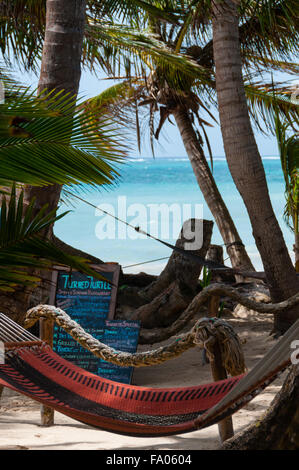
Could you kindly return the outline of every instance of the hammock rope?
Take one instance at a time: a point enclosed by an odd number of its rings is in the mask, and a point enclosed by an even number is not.
[[[95,356],[122,367],[143,367],[159,364],[174,358],[180,355],[185,351],[193,347],[198,346],[202,349],[206,349],[209,359],[213,361],[212,346],[215,341],[219,341],[223,359],[223,364],[227,369],[228,373],[232,375],[237,375],[242,374],[245,370],[245,363],[241,344],[238,336],[230,325],[222,319],[212,318],[203,318],[197,321],[193,328],[188,332],[179,336],[169,344],[153,350],[143,352],[129,353],[117,350],[106,345],[88,333],[64,311],[59,308],[47,305],[40,305],[27,312],[25,323],[26,328],[33,326],[36,321],[41,318],[54,321],[58,326],[62,328],[83,347],[89,351]]]
[[[134,226],[126,221],[106,211],[100,207],[93,204],[79,196],[67,190],[64,190],[65,193],[77,199],[94,208],[117,221],[122,223],[136,231],[136,232],[144,235],[148,238],[152,239],[175,251],[188,258],[198,262],[202,265],[207,267],[212,270],[218,270],[224,272],[229,272],[232,274],[238,274],[244,277],[248,277],[260,279],[265,279],[265,273],[253,271],[254,272],[249,272],[239,269],[232,268],[220,263],[215,262],[201,257],[195,254],[190,250],[185,250],[162,240],[147,232],[143,230],[138,226]],[[239,244],[239,241],[234,241],[229,245]]]
[[[61,309],[48,305],[40,305],[31,309],[27,313],[24,324],[26,328],[32,327],[38,319],[43,318],[54,321],[68,333],[83,347],[89,350],[92,354],[109,362],[122,366],[143,367],[162,363],[179,355],[185,351],[197,345],[206,348],[208,354],[212,358],[209,346],[208,339],[215,336],[217,330],[219,334],[219,343],[222,348],[222,353],[224,360],[224,366],[227,371],[243,368],[238,349],[242,350],[238,343],[232,328],[227,323],[217,318],[213,325],[213,330],[209,319],[199,319],[190,331],[179,336],[167,345],[154,350],[132,354],[113,349],[102,343],[85,331]],[[227,295],[245,306],[262,313],[276,313],[299,303],[299,293],[284,301],[277,304],[257,302],[250,299],[244,295],[237,292],[232,288],[220,284],[216,286],[208,286],[195,297],[181,317],[167,330],[166,336],[162,330],[159,340],[167,339],[180,331],[198,312],[199,308],[211,295]],[[225,347],[227,337],[230,343]],[[229,359],[235,356],[233,360]]]
[[[291,353],[293,341],[298,339],[299,331],[299,319],[255,366],[249,373],[211,383],[186,387],[164,388],[138,387],[111,381],[83,370],[60,357],[47,344],[29,334],[31,340],[37,339],[37,341],[17,341],[6,350],[7,343],[5,343],[5,363],[0,365],[0,386],[8,387],[81,422],[106,430],[132,436],[163,436],[190,432],[213,424],[236,412],[260,392],[291,364]],[[6,330],[0,329],[0,333],[6,338],[15,338],[28,339],[28,333],[1,313],[1,323],[6,321]],[[203,334],[197,340],[205,342],[207,337]]]

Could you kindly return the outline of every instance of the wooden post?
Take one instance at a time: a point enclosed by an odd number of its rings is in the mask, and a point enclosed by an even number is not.
[[[4,386],[0,386],[0,401],[1,401],[2,394],[4,390]],[[1,407],[1,403],[0,402],[0,407]]]
[[[223,255],[223,250],[222,246],[210,244],[206,257],[207,260],[215,262],[219,264],[224,264]],[[208,317],[217,317],[220,303],[220,296],[214,295],[209,298],[208,304]],[[221,276],[216,271],[211,270],[212,276],[211,278],[212,282],[222,282]]]
[[[40,319],[39,323],[40,325],[40,339],[41,339],[46,342],[51,346],[52,349],[53,345],[53,334],[54,322],[50,320]],[[41,405],[41,426],[46,427],[53,426],[54,424],[54,409]]]
[[[227,379],[227,373],[222,363],[222,358],[220,346],[217,340],[215,339],[213,350],[214,360],[210,362],[213,380],[216,381]],[[219,422],[218,424],[220,440],[223,442],[228,439],[232,437],[234,434],[232,418],[228,417]],[[221,264],[224,264],[223,257],[223,247],[215,245],[211,245],[206,258]],[[217,317],[219,309],[220,303],[220,296],[214,295],[210,297],[208,304],[208,317]],[[212,281],[220,281],[221,279],[217,273],[212,271]]]
[[[213,351],[214,359],[210,361],[211,369],[214,382],[221,380],[227,379],[227,373],[222,363],[221,349],[217,340],[215,340],[213,347]],[[223,442],[228,439],[234,436],[232,417],[228,417],[219,422],[218,424],[220,440]]]
[[[214,295],[210,297],[208,304],[208,316],[211,317],[217,317],[218,315],[219,308],[220,304],[220,296],[216,295]]]

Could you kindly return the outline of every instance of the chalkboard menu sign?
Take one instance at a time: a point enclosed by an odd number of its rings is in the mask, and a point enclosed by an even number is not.
[[[105,325],[105,321],[114,317],[119,276],[120,266],[115,263],[111,264],[93,265],[92,267],[104,276],[107,281],[98,279],[82,273],[61,268],[57,268],[54,272],[52,277],[53,287],[50,303],[55,305],[68,313],[72,319],[79,323],[82,328],[102,342]],[[99,359],[82,347],[69,335],[55,324],[53,336],[53,349],[62,357],[91,372],[97,373]]]
[[[108,281],[96,279],[92,276],[75,271],[70,272],[64,269],[55,270],[53,277],[55,288],[55,292],[51,299],[56,306],[61,308],[66,311],[72,318],[80,323],[80,318],[84,323],[83,327],[92,327],[95,320],[104,322],[107,318],[110,319],[114,318],[117,290],[120,268],[119,264],[104,264],[106,265],[91,266],[106,278]]]
[[[103,343],[104,343],[113,348],[126,352],[132,353],[136,352],[139,337],[140,323],[139,321],[107,320],[103,336]],[[133,371],[133,367],[122,367],[100,360],[97,374],[108,379],[123,383],[130,383]]]
[[[82,347],[68,334],[64,330],[54,325],[53,344],[53,350],[58,354],[65,359],[90,372],[97,374],[99,365],[100,359],[91,354],[90,352]],[[102,342],[103,340],[104,330],[104,326],[101,328],[84,328],[86,332],[87,332]]]
[[[115,263],[92,266],[108,280],[103,281],[76,271],[71,272],[66,269],[58,268],[53,273],[53,289],[50,303],[64,310],[74,320],[80,324],[84,330],[102,342],[116,349],[132,353],[136,351],[137,347],[140,327],[139,322],[134,322],[113,320],[116,302],[117,288],[119,278],[120,266]],[[132,374],[133,368],[121,367],[106,362],[98,358],[82,347],[69,335],[61,328],[55,325],[53,335],[53,350],[65,359],[93,373],[109,379],[124,383],[130,383]]]

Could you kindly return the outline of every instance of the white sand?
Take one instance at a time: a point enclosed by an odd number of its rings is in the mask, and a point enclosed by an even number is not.
[[[59,413],[55,413],[55,426],[48,428],[40,427],[40,405],[15,393],[5,390],[1,399],[0,418],[0,449],[26,448],[32,450],[73,450],[77,449],[86,450],[128,450],[132,449],[161,450],[214,450],[219,448],[218,427],[215,425],[207,429],[178,436],[151,438],[141,438],[122,436],[95,429],[77,422]],[[158,366],[135,369],[132,383],[138,385],[164,387],[193,385],[212,381],[209,365],[202,366],[201,350],[195,348],[188,351],[181,356]],[[247,320],[230,319],[230,323],[234,326],[240,337],[245,341],[244,348],[247,366],[249,370],[265,353],[274,344],[274,340],[268,335],[271,329],[271,323],[268,316],[259,314]],[[238,432],[250,423],[261,416],[277,392],[283,380],[284,374],[243,409],[234,415],[233,419],[235,432]],[[143,347],[139,350],[149,349],[148,345]]]

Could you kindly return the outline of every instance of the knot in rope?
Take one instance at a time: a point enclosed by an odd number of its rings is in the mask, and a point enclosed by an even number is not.
[[[238,375],[244,373],[246,369],[244,356],[239,337],[231,326],[225,320],[214,317],[212,318],[203,318],[198,321],[193,328],[194,337],[193,340],[196,345],[205,350],[210,361],[214,361],[214,346],[217,341],[221,352],[222,363],[224,367],[230,375]]]

